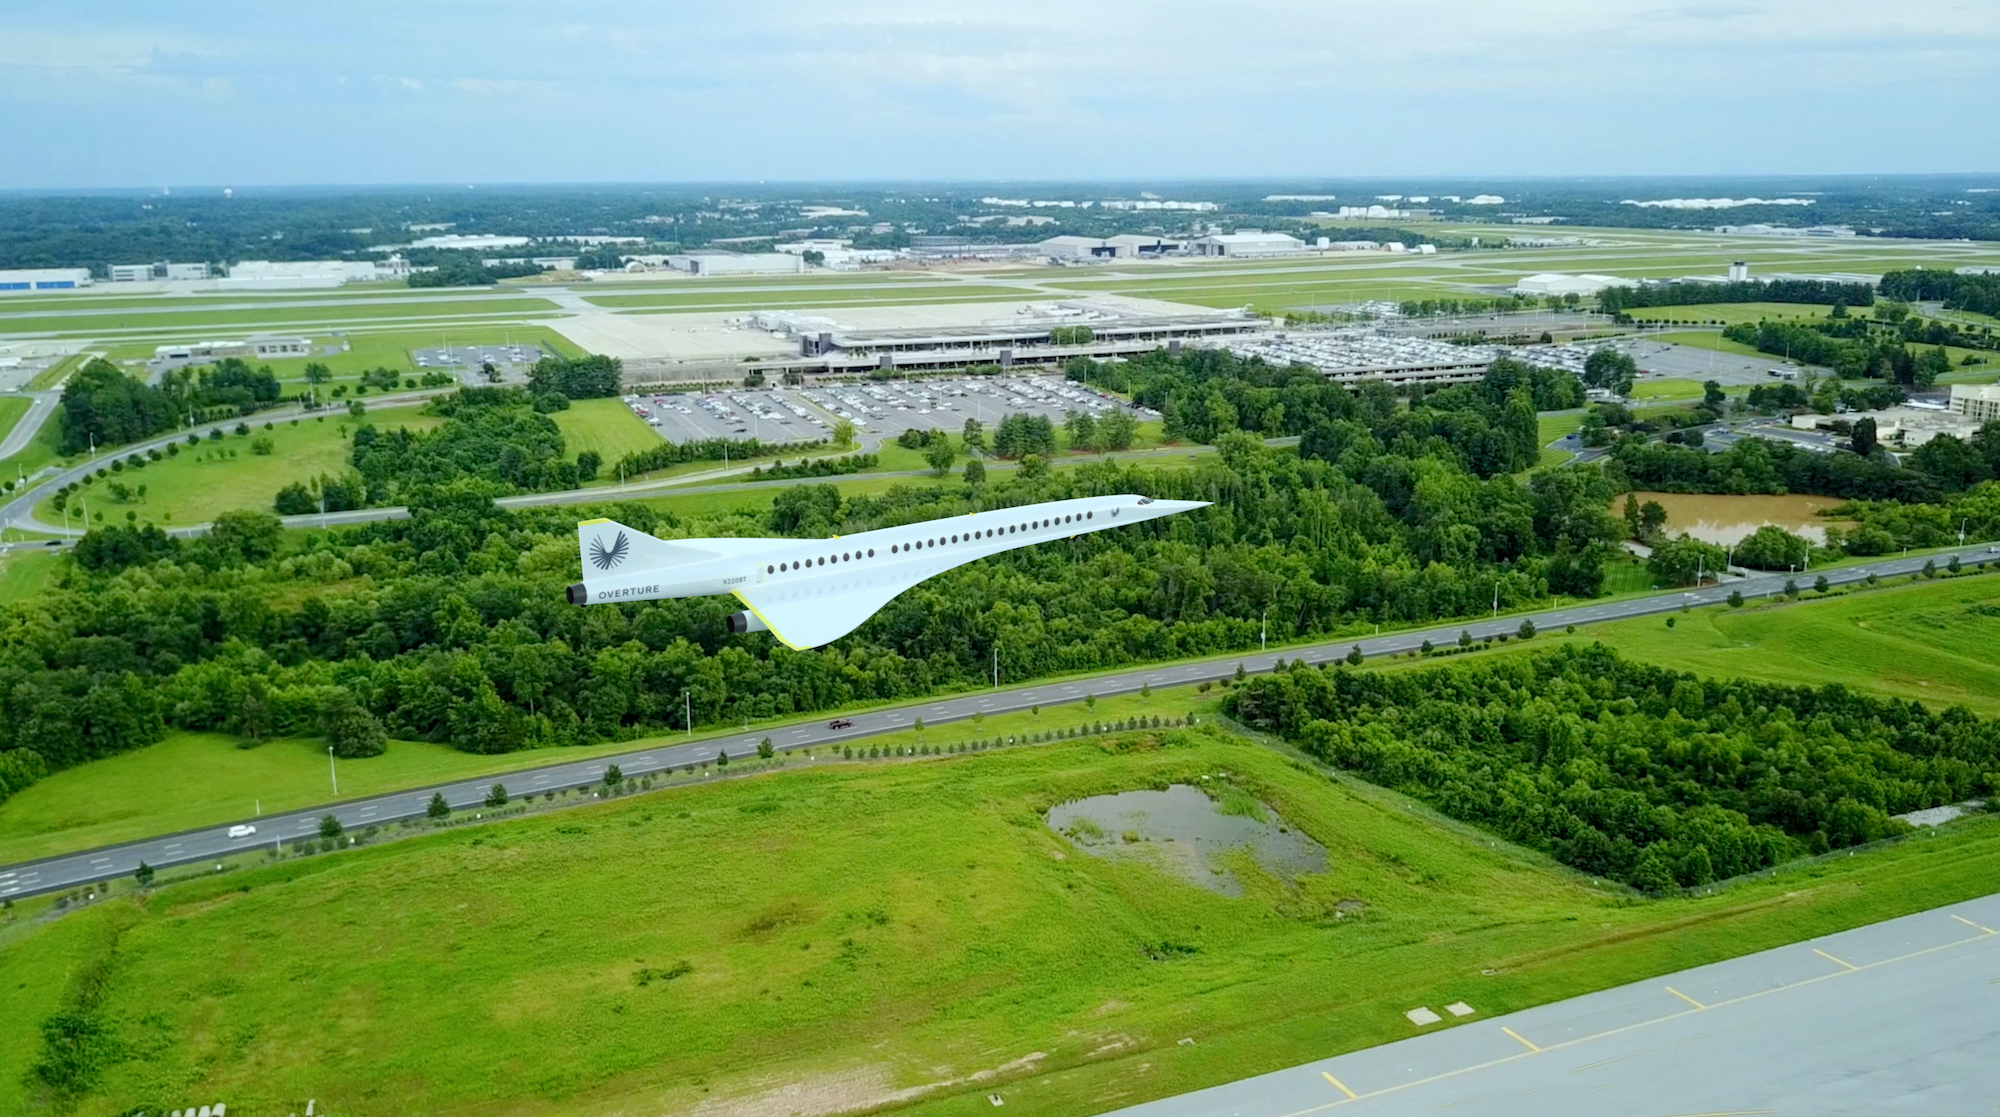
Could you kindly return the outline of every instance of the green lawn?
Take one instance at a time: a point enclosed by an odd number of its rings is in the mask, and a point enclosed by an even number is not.
[[[358,424],[343,411],[307,418],[262,422],[250,419],[251,435],[226,434],[220,442],[204,439],[197,447],[179,443],[180,452],[171,458],[97,481],[85,493],[93,521],[122,518],[126,511],[136,512],[141,522],[151,521],[165,526],[202,523],[231,508],[271,510],[278,491],[290,484],[349,469],[350,434]],[[429,430],[441,421],[410,406],[371,412],[366,420],[384,430],[404,425],[414,430]],[[119,504],[110,494],[111,480],[130,486],[147,485],[146,495]],[[64,516],[46,499],[37,505],[37,517],[47,524],[62,523]],[[268,456],[252,453],[254,439],[271,438],[274,452]],[[78,515],[78,502],[69,502],[71,518]]]
[[[12,432],[16,426],[27,413],[33,402],[29,397],[17,395],[0,395],[0,439]],[[54,421],[55,415],[49,418]]]
[[[49,415],[34,439],[12,458],[0,459],[0,473],[11,479],[31,475],[45,466],[64,458],[60,452],[61,438],[61,411]]]
[[[14,551],[0,558],[0,605],[10,605],[34,596],[51,584],[62,568],[63,557],[53,550],[33,551]]]
[[[619,399],[586,399],[573,401],[569,408],[551,415],[564,435],[566,455],[571,458],[586,450],[595,450],[605,464],[612,465],[629,453],[653,449],[661,444],[661,436]]]
[[[99,996],[81,1011],[113,1039],[75,1112],[157,1112],[186,1097],[224,1098],[247,1114],[292,1112],[309,1096],[332,1113],[502,1111],[514,1117],[625,1112],[784,1112],[887,1108],[927,1115],[986,1113],[997,1091],[1012,1114],[1088,1114],[1408,1036],[1406,1008],[1467,1000],[1484,1021],[1507,1011],[1986,893],[2000,867],[2000,819],[1970,819],[1937,836],[1820,863],[1708,897],[1636,902],[1367,787],[1334,783],[1252,743],[1203,731],[1046,746],[910,763],[824,763],[228,873],[163,889],[142,904],[115,898],[45,925],[10,928],[0,959],[10,1009],[0,1026],[0,1112],[31,1112],[29,1069],[43,1052],[38,1023],[69,1003],[85,973]],[[1079,796],[1205,780],[1250,794],[1329,849],[1328,870],[1282,881],[1235,858],[1246,894],[1228,899],[1143,862],[1094,858],[1045,827],[1040,812]]]
[[[0,333],[55,333],[67,335],[144,331],[185,331],[191,328],[265,330],[298,325],[404,319],[454,319],[544,314],[553,311],[556,305],[542,298],[514,297],[462,302],[436,301],[323,306],[258,307],[239,310],[195,308],[169,313],[108,313],[50,317],[0,316]]]
[[[922,281],[905,284],[876,284],[860,288],[845,288],[822,284],[816,289],[789,289],[766,292],[751,290],[740,291],[684,288],[640,293],[591,293],[584,298],[593,305],[615,309],[665,309],[698,311],[716,307],[752,304],[762,306],[865,305],[873,302],[902,303],[933,301],[966,301],[976,299],[1036,299],[1037,293],[1014,287],[950,282]]]
[[[59,772],[0,804],[0,865],[246,818],[257,813],[293,810],[332,799],[324,741],[318,738],[275,740],[253,749],[242,749],[238,738],[220,734],[175,733],[162,743]],[[509,772],[591,756],[644,749],[649,743],[679,743],[684,736],[670,736],[561,750],[533,750],[492,756],[461,752],[446,745],[396,740],[381,757],[339,762],[342,798],[358,798],[471,777],[503,777]],[[1147,700],[1134,695],[1101,699],[1092,710],[1076,703],[1033,714],[1009,714],[933,728],[923,736],[931,743],[948,743],[977,737],[1061,728],[1148,713],[1177,717],[1199,707],[1192,687],[1158,691]],[[919,734],[907,732],[871,738],[869,743],[918,744]],[[12,588],[13,568],[0,566],[0,596]],[[744,731],[737,725],[718,728],[731,737]]]
[[[1832,308],[1828,305],[1751,302],[1747,303],[1703,304],[1660,307],[1633,308],[1626,313],[1635,320],[1729,325],[1762,321],[1797,320],[1801,321],[1823,319]]]
[[[32,378],[27,385],[27,389],[37,391],[51,389],[89,358],[89,354],[73,354],[51,365]]]
[[[1648,340],[1710,350],[1721,353],[1763,358],[1768,357],[1754,347],[1723,338],[1719,331],[1674,331],[1647,335]]]
[[[1647,379],[1636,380],[1629,398],[1636,402],[1646,402],[1666,400],[1700,400],[1703,396],[1704,390],[1700,382],[1690,379],[1671,378],[1659,379]]]
[[[1814,600],[1809,578],[1799,578],[1806,599],[1795,605],[1709,608],[1676,615],[1673,629],[1659,616],[1581,627],[1571,639],[1601,641],[1636,659],[1708,675],[1811,685],[1837,682],[1874,694],[1922,701],[1931,705],[1963,704],[1986,716],[2000,716],[2000,665],[1991,653],[2000,646],[2000,576],[1972,575],[1932,582],[1896,584]]]

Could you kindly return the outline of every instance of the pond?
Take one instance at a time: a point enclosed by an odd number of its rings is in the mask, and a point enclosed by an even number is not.
[[[1243,895],[1243,883],[1227,868],[1222,855],[1241,849],[1264,871],[1283,880],[1327,870],[1327,852],[1322,845],[1290,826],[1267,807],[1233,786],[1219,787],[1219,800],[1191,785],[1173,785],[1166,789],[1132,791],[1063,803],[1049,810],[1047,824],[1090,854],[1108,859],[1141,861],[1202,887],[1230,897]]]
[[[1850,522],[1823,518],[1816,513],[1845,503],[1839,499],[1806,495],[1723,495],[1641,492],[1631,494],[1642,504],[1654,500],[1666,510],[1668,535],[1686,534],[1697,539],[1723,546],[1733,546],[1764,525],[1776,525],[1819,544],[1825,543],[1827,526],[1848,527]],[[1612,515],[1622,517],[1625,497],[1619,496],[1611,504]]]

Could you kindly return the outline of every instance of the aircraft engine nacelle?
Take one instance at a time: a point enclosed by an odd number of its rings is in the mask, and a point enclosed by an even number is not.
[[[759,631],[768,631],[767,626],[754,614],[747,611],[740,611],[729,616],[726,620],[727,631],[731,634],[740,634]]]

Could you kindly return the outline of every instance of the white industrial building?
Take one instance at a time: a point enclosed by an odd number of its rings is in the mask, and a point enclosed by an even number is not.
[[[1602,275],[1571,275],[1559,273],[1541,273],[1522,278],[1513,289],[1514,294],[1536,296],[1565,296],[1573,294],[1582,297],[1594,296],[1613,286],[1637,286],[1634,280]]]
[[[109,270],[109,280],[113,283],[163,281],[197,281],[209,279],[211,275],[208,263],[183,263],[157,262],[149,264],[112,265]]]
[[[1123,234],[1105,238],[1065,235],[1048,238],[1037,244],[1039,254],[1055,260],[1100,258],[1105,259],[1152,256],[1183,251],[1184,243],[1156,236]]]
[[[1980,422],[2000,421],[2000,384],[1983,385],[1955,385],[1951,386],[1949,407],[1952,412]]]
[[[231,266],[226,276],[218,281],[219,289],[279,290],[336,288],[349,283],[366,282],[408,275],[408,265],[397,258],[393,258],[380,267],[373,261],[243,261]]]
[[[781,252],[741,254],[722,252],[693,252],[667,256],[669,267],[698,276],[799,274],[806,271],[802,256]]]
[[[66,290],[90,286],[93,282],[91,274],[87,268],[60,268],[56,269],[24,269],[0,271],[0,292]]]
[[[244,358],[279,359],[308,357],[314,355],[315,347],[310,339],[299,337],[258,336],[238,341],[209,341],[163,345],[156,347],[153,362],[175,364],[204,363],[229,357]]]
[[[1240,230],[1227,234],[1216,234],[1198,238],[1189,245],[1197,255],[1216,257],[1266,257],[1298,254],[1307,251],[1307,245],[1298,238],[1282,233],[1267,233],[1257,230]]]

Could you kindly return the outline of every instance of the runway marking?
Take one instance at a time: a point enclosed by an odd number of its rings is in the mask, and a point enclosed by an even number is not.
[[[1555,1043],[1546,1048],[1536,1048],[1359,1094],[1356,1101],[1390,1094],[1506,1064],[1540,1053],[1559,1050],[1690,1016],[1699,1010],[1690,1008],[1662,1016]],[[1985,940],[1988,936],[1982,934],[1934,946],[1840,971],[1831,972],[1731,998],[1708,1006],[1710,1010],[1752,1001],[1763,997],[1846,976],[1849,972],[1882,967],[1971,943]],[[1304,1117],[1347,1103],[1343,1100],[1289,1112],[1278,1117]],[[1708,1114],[1686,1114],[1679,1117],[1732,1117],[1736,1114],[1770,1113],[1769,1109],[1748,1111],[1719,1111]],[[2000,977],[1989,983],[2000,984]]]
[[[1698,1009],[1706,1009],[1705,1005],[1684,993],[1670,986],[1663,987],[1671,994]]]
[[[1988,935],[1997,934],[1994,930],[1955,914],[1950,917],[1964,924],[1975,928]]]
[[[1823,958],[1833,962],[1843,967],[1847,972],[1854,972],[1861,968],[1856,966],[1817,948],[1813,948],[1813,952]]]
[[[1331,1074],[1323,1071],[1322,1076],[1331,1084],[1342,1092],[1348,1100],[1355,1100],[1358,1095]]]
[[[1532,1053],[1538,1053],[1542,1051],[1540,1047],[1515,1032],[1510,1028],[1502,1026],[1501,1030],[1509,1036],[1522,1044]]]
[[[1690,1036],[1664,1044],[1616,1056],[1574,1068],[1569,1073],[1579,1073],[1628,1059],[1669,1049],[1693,1042],[1747,1027],[1757,1022],[1753,1020],[1708,1032]]]

